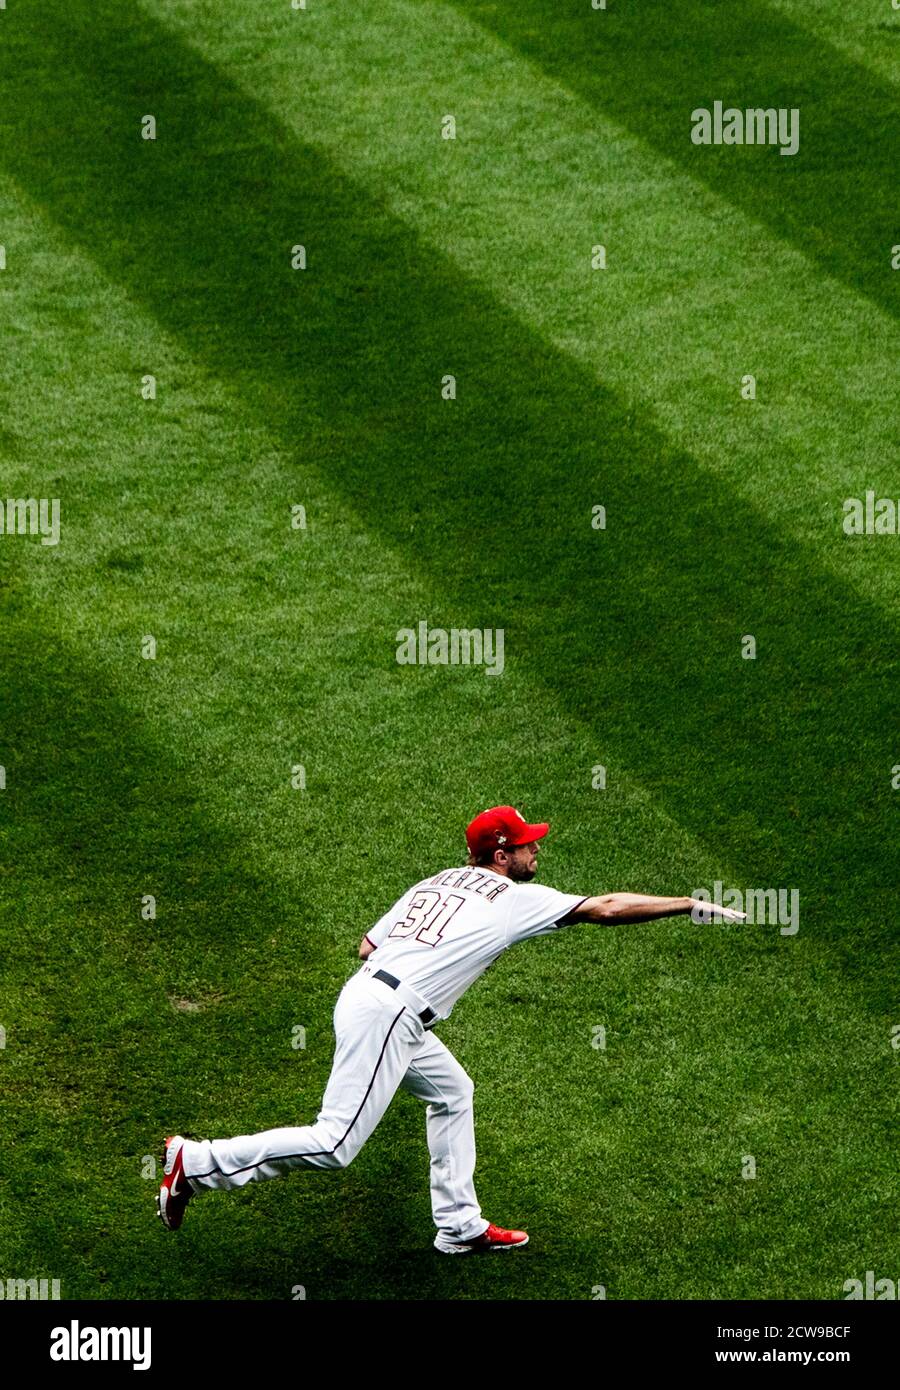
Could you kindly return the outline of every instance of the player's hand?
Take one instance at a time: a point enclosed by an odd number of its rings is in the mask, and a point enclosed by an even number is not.
[[[717,904],[707,900],[691,899],[694,908],[698,908],[711,915],[719,915],[726,921],[746,920],[746,913]]]

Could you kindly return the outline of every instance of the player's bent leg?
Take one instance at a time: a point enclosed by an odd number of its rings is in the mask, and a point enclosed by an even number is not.
[[[430,1167],[432,1211],[439,1238],[446,1237],[453,1241],[470,1241],[484,1233],[490,1225],[481,1214],[474,1187],[475,1147],[473,1099],[474,1083],[444,1043],[432,1033],[427,1032],[401,1083],[406,1090],[427,1103],[426,1114],[427,1137],[431,1161]]]
[[[332,1069],[316,1122],[307,1126],[279,1128],[229,1139],[184,1143],[183,1169],[194,1193],[242,1187],[250,1182],[280,1176],[296,1168],[335,1169],[345,1167],[354,1158],[378,1124],[393,1097],[421,1040],[421,1024],[411,1011],[355,985],[351,980],[342,992],[334,1011],[336,1046]]]

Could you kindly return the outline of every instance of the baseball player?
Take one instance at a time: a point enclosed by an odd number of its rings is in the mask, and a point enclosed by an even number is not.
[[[302,1168],[343,1169],[354,1159],[381,1119],[399,1086],[425,1102],[435,1249],[448,1255],[514,1249],[528,1244],[527,1232],[502,1228],[483,1218],[474,1187],[475,1153],[472,1079],[431,1029],[447,1017],[466,989],[510,946],[574,923],[641,922],[691,912],[696,900],[618,893],[583,898],[534,883],[540,842],[550,829],[547,823],[529,824],[511,805],[482,811],[467,827],[468,864],[440,871],[411,887],[363,937],[358,953],[365,963],[344,985],[333,1013],[336,1046],[332,1069],[316,1123],[225,1139],[193,1141],[178,1135],[165,1140],[165,1174],[158,1196],[158,1214],[169,1231],[180,1227],[189,1199],[208,1191],[232,1189]],[[705,901],[696,905],[732,921],[744,915]]]

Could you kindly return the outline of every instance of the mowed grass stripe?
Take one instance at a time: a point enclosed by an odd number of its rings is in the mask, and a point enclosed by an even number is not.
[[[814,7],[799,4],[797,0],[769,0],[769,7],[786,16],[790,22],[814,33],[822,41],[848,56],[861,68],[873,70],[884,83],[894,86],[900,81],[900,68],[896,51],[900,13],[892,5],[886,7],[876,4],[867,7],[849,8],[840,0],[819,0]]]
[[[898,236],[894,192],[900,172],[900,120],[894,87],[870,68],[854,62],[822,38],[761,1],[727,8],[701,0],[686,0],[675,17],[668,4],[619,5],[604,13],[576,5],[564,7],[549,24],[540,0],[500,7],[484,0],[460,8],[555,79],[562,82],[661,153],[795,245],[824,269],[896,316],[900,307],[900,283],[891,269],[889,251]],[[758,152],[723,146],[698,149],[690,141],[690,112],[697,107],[710,107],[717,98],[737,107],[801,108],[801,152],[791,157],[741,158]]]

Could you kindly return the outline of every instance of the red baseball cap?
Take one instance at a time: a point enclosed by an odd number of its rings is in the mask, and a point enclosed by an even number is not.
[[[517,809],[511,806],[498,806],[484,811],[474,818],[466,828],[466,841],[470,853],[476,856],[493,849],[519,846],[543,838],[549,830],[549,823],[531,824],[525,821]]]

